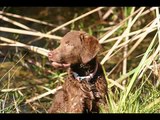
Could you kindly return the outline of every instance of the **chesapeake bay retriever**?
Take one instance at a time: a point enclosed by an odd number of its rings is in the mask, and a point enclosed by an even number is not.
[[[68,76],[63,80],[65,81],[61,90],[57,91],[57,92],[54,96],[53,102],[52,105],[48,111],[50,113],[99,113],[99,107],[103,108],[106,110],[108,109],[106,100],[107,92],[107,84],[100,64],[97,60],[96,56],[100,49],[100,45],[95,37],[89,35],[85,32],[81,31],[74,31],[67,33],[62,39],[59,47],[49,53],[48,56],[49,60],[52,61],[52,65],[57,68],[67,68],[68,66]]]

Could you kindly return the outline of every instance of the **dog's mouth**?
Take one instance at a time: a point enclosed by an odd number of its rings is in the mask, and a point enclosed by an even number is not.
[[[68,63],[60,63],[52,61],[52,63],[51,63],[53,67],[58,68],[66,68],[70,66],[70,64]]]
[[[51,61],[51,65],[56,68],[66,68],[70,66],[70,64],[65,62],[61,60],[62,61],[58,62],[55,60],[53,58],[52,52],[49,52],[48,55],[49,61]]]

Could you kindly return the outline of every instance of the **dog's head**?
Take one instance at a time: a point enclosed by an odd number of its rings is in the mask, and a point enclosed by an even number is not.
[[[58,67],[59,66],[60,68],[61,65],[65,67],[66,66],[68,66],[72,64],[82,63],[85,64],[87,63],[91,60],[96,56],[100,49],[100,45],[95,37],[89,35],[85,32],[81,31],[73,31],[68,33],[62,38],[62,39],[59,47],[50,52],[49,51],[48,57],[51,62],[52,60],[52,65],[56,67],[56,66]]]

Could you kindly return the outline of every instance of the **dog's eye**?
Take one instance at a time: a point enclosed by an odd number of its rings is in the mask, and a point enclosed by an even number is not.
[[[80,34],[80,37],[81,43],[84,39],[84,34]]]
[[[72,46],[71,45],[69,41],[67,41],[64,43],[68,46]]]
[[[81,42],[85,40],[83,39],[88,39],[89,38],[88,34],[84,33],[82,34],[80,34],[80,38]]]

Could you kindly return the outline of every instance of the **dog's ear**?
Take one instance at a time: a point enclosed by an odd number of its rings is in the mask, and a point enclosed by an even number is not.
[[[81,42],[82,46],[82,50],[80,54],[81,59],[84,64],[85,64],[95,57],[100,50],[101,47],[99,43],[98,42],[98,41],[95,37],[86,35],[87,34],[81,34],[80,37]]]

